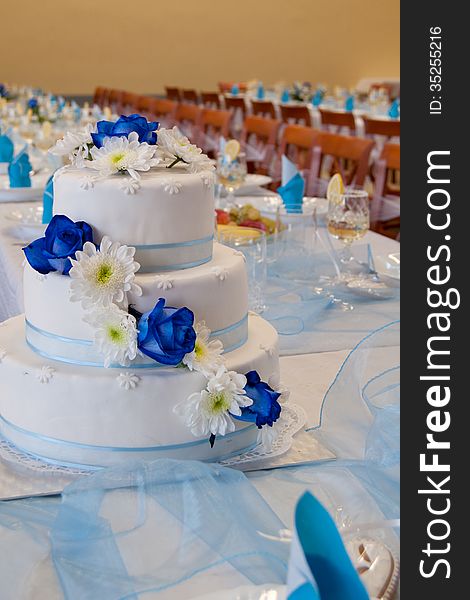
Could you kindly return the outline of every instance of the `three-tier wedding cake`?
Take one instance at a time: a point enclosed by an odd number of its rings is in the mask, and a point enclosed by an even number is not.
[[[217,460],[252,449],[272,432],[281,411],[282,390],[279,383],[278,338],[274,328],[259,316],[248,311],[247,279],[243,253],[214,242],[214,168],[211,161],[176,129],[166,130],[136,114],[112,122],[102,121],[80,133],[67,133],[52,151],[70,156],[70,163],[55,173],[53,215],[44,236],[25,247],[24,290],[25,314],[6,321],[0,329],[0,434],[27,453],[66,465],[107,466],[131,459],[166,457]]]

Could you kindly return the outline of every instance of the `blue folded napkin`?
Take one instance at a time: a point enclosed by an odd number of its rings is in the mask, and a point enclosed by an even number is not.
[[[235,96],[239,94],[239,86],[237,84],[233,84],[231,90],[231,94]]]
[[[12,161],[9,165],[8,170],[10,184],[10,188],[16,188],[31,187],[31,183],[30,172],[32,169],[25,147]]]
[[[51,175],[48,180],[43,194],[43,210],[42,223],[47,224],[51,221],[53,214],[53,179],[53,175]]]
[[[313,95],[312,102],[313,106],[319,106],[321,103],[323,99],[323,92],[320,90],[316,90],[315,94]]]
[[[400,103],[399,99],[395,99],[397,100],[394,100],[388,112],[388,116],[391,118],[396,119],[400,117]]]
[[[257,99],[259,100],[263,100],[265,97],[265,91],[264,87],[262,83],[261,82],[258,86],[257,91]]]
[[[12,141],[8,135],[2,134],[0,137],[0,163],[10,163],[13,157],[14,151],[14,145]]]
[[[368,600],[369,596],[356,571],[347,553],[339,533],[331,516],[316,498],[311,494],[307,492],[300,499],[297,504],[295,513],[294,536],[292,542],[288,573],[287,589],[288,593],[287,600]]]
[[[295,164],[283,155],[282,158],[282,185],[277,190],[281,197],[287,212],[290,213],[302,213],[305,182],[302,176],[299,172]]]
[[[353,95],[349,95],[346,100],[345,103],[344,107],[345,111],[350,112],[352,112],[354,109],[354,97]]]
[[[282,94],[281,98],[281,102],[285,103],[289,102],[290,98],[290,94],[288,89],[285,89]]]

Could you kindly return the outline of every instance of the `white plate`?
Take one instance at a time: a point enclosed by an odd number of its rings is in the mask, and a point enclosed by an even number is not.
[[[17,208],[13,210],[9,213],[5,215],[5,219],[12,222],[33,228],[35,227],[41,229],[45,226],[42,224],[43,208],[42,206],[32,206],[25,208]]]
[[[273,195],[269,196],[245,196],[236,202],[239,204],[250,204],[259,210],[264,216],[271,217],[276,214],[279,207],[280,211],[280,215],[287,215],[285,208],[279,195]],[[303,204],[303,215],[312,215],[316,208],[317,216],[327,215],[328,210],[328,202],[325,198],[304,197]]]
[[[254,174],[248,174],[245,179],[245,180],[241,185],[235,192],[236,195],[243,195],[247,194],[249,189],[256,189],[260,187],[268,185],[272,182],[272,178],[268,176],[264,175]]]
[[[397,283],[401,282],[400,281],[400,251],[395,253],[391,253],[387,255],[381,255],[374,257],[375,268],[380,277],[391,279]]]
[[[228,590],[219,591],[206,594],[192,599],[195,600],[286,600],[286,586],[273,584],[273,585],[266,584],[264,585],[247,585]]]
[[[27,188],[10,188],[8,175],[0,175],[0,203],[13,202],[33,201],[42,199],[44,189],[50,174],[46,172],[31,176],[31,187]]]

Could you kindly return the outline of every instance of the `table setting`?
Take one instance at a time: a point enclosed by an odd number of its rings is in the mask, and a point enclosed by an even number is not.
[[[104,468],[42,459],[41,454],[24,452],[0,436],[0,550],[11,557],[11,569],[2,571],[2,591],[6,598],[44,599],[81,598],[155,598],[207,600],[329,600],[390,600],[399,598],[399,329],[400,243],[369,230],[369,200],[365,191],[345,187],[340,175],[324,182],[315,197],[306,197],[304,176],[286,156],[282,158],[282,184],[273,192],[271,177],[247,173],[246,157],[235,139],[221,144],[215,163],[216,211],[213,226],[215,240],[243,259],[247,273],[249,319],[265,319],[278,334],[282,380],[263,382],[254,370],[247,385],[274,393],[282,409],[275,432],[259,428],[261,444],[211,462],[173,458],[134,461]],[[15,110],[2,104],[0,110],[6,124],[0,137],[0,157],[7,166],[0,178],[0,327],[8,332],[14,316],[23,313],[23,249],[50,236],[54,198],[52,174],[58,166],[35,142],[46,134],[42,124],[28,141],[12,129],[19,118],[24,136],[30,131]],[[18,94],[27,117],[48,115],[82,127],[100,115],[92,109],[80,109],[44,94],[31,103],[31,89]],[[121,373],[123,386],[133,390],[139,378]],[[39,382],[49,384],[54,374],[43,369]],[[175,282],[162,278],[160,292],[172,289]],[[182,185],[173,184],[167,194],[178,197]],[[258,347],[271,359],[273,351],[261,342]],[[38,435],[38,445],[58,442]],[[215,275],[221,284],[228,274],[220,269]],[[30,155],[42,160],[36,173]],[[0,346],[0,366],[7,353]]]

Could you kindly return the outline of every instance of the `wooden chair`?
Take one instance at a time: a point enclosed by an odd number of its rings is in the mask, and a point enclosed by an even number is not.
[[[282,132],[280,142],[271,174],[273,182],[269,187],[274,190],[280,185],[282,157],[284,155],[294,162],[305,178],[308,178],[312,162],[313,152],[313,148],[320,132],[312,128],[294,124],[285,126]]]
[[[130,92],[123,92],[121,109],[124,114],[130,114],[134,113],[137,109],[138,102],[140,97],[138,94]]]
[[[218,149],[220,137],[229,138],[230,124],[232,118],[232,114],[229,110],[207,109],[203,109],[199,123],[199,131],[198,144],[206,154],[214,156]]]
[[[281,104],[280,107],[281,114],[281,118],[284,123],[291,124],[297,124],[306,126],[310,128],[312,124],[310,111],[306,105],[298,104],[300,105],[288,104]]]
[[[174,101],[160,98],[150,98],[149,107],[149,116],[150,116],[160,122],[161,126],[168,128],[172,127],[175,123],[176,119],[176,112],[178,104]]]
[[[374,83],[370,85],[369,92],[375,90],[379,91],[381,89],[385,91],[389,98],[390,100],[394,94],[393,95],[394,90],[392,84],[387,83],[383,83],[377,82],[379,83]]]
[[[197,92],[193,89],[183,89],[181,93],[182,95],[182,101],[191,103],[195,104],[199,104],[199,97]]]
[[[152,110],[152,102],[153,98],[149,96],[144,95],[140,95],[137,100],[136,105],[136,109],[139,114],[146,117],[148,119],[153,119]]]
[[[120,112],[123,106],[124,94],[126,93],[121,90],[111,89],[108,95],[108,104],[113,111],[113,112],[118,113]]]
[[[202,105],[208,108],[212,108],[221,109],[221,104],[220,97],[218,92],[201,92],[201,99]]]
[[[247,87],[246,83],[240,82],[219,82],[218,84],[219,90],[222,94],[229,93],[230,93],[232,89],[235,84],[237,85],[240,92],[242,93],[246,92]]]
[[[332,111],[319,108],[322,126],[325,130],[330,130],[335,129],[335,132],[339,132],[341,129],[345,128],[354,133],[356,129],[355,119],[352,112],[340,111]]]
[[[240,140],[246,154],[248,167],[248,171],[253,173],[267,174],[270,172],[274,155],[279,130],[281,126],[281,121],[262,117],[255,115],[245,117]]]
[[[277,119],[276,109],[274,105],[271,101],[257,100],[251,100],[252,114],[254,115],[258,115],[262,117],[269,117],[272,119]]]
[[[194,143],[198,143],[199,131],[202,113],[202,109],[196,105],[187,103],[181,103],[177,105],[175,116],[176,124],[182,132],[185,135]]]
[[[172,100],[178,102],[180,102],[182,98],[181,97],[181,93],[179,88],[175,87],[165,87],[166,97],[167,99]]]
[[[106,88],[102,87],[98,86],[100,87],[96,87],[94,92],[93,99],[93,104],[97,104],[99,106],[103,106],[103,99],[106,92]]]
[[[392,119],[388,120],[382,119],[376,119],[372,117],[363,116],[365,134],[368,135],[375,136],[376,135],[386,137],[387,139],[400,137],[400,120],[396,120]]]
[[[108,106],[109,106],[109,99],[110,91],[112,91],[108,88],[103,88],[102,98],[102,102],[101,107]]]
[[[387,143],[383,147],[380,158],[375,165],[375,182],[373,198],[371,209],[371,228],[375,231],[389,237],[397,237],[400,229],[399,203],[400,189],[400,145]]]
[[[233,138],[239,138],[243,127],[243,122],[247,114],[247,106],[244,97],[240,96],[225,96],[225,108],[231,112],[233,116],[231,124],[231,130],[230,132]]]
[[[374,141],[350,136],[345,136],[321,131],[315,141],[315,147],[312,153],[312,163],[310,171],[310,180],[307,187],[311,188],[316,179],[331,177],[335,173],[340,173],[346,185],[363,186],[368,171],[370,154],[374,145]]]

